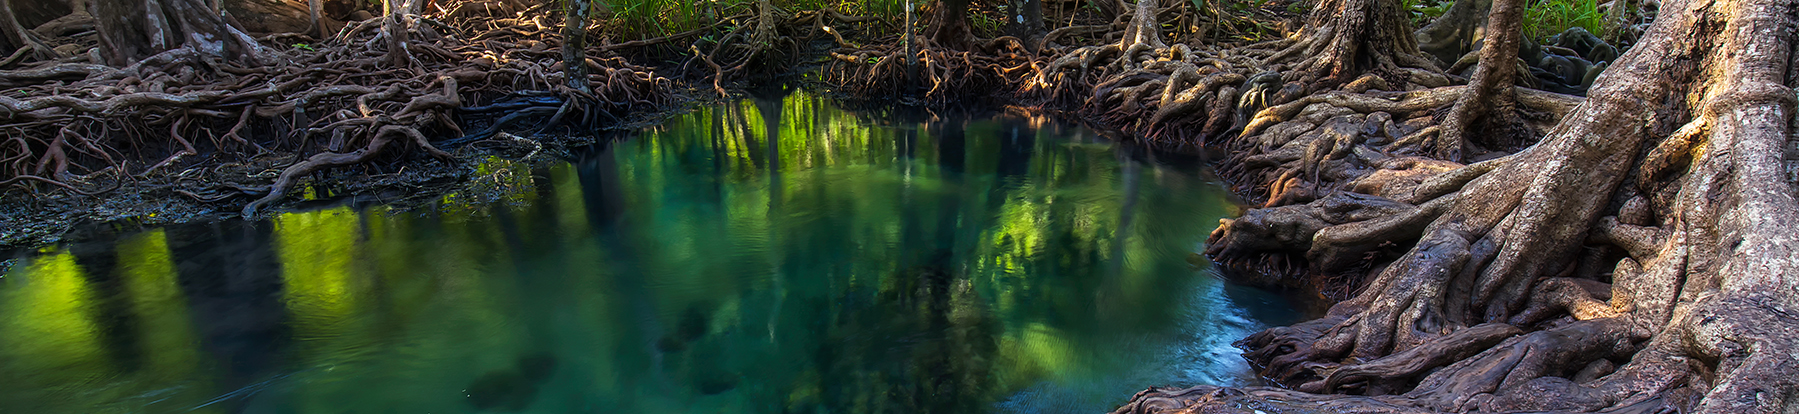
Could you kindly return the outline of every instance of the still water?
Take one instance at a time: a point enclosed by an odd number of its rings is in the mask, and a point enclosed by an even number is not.
[[[1149,385],[1246,384],[1256,380],[1228,342],[1293,315],[1285,303],[1271,295],[1224,284],[1186,260],[1231,206],[1198,167],[1123,148],[1086,130],[1019,115],[983,119],[899,118],[844,111],[817,97],[796,94],[779,101],[744,102],[693,112],[627,139],[598,146],[566,163],[536,168],[495,158],[479,164],[474,190],[447,195],[423,209],[349,204],[277,214],[265,221],[194,224],[112,234],[18,256],[0,279],[0,413],[1101,413]]]

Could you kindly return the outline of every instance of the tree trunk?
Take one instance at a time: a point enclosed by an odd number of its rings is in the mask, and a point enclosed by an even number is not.
[[[1463,0],[1454,2],[1440,17],[1413,33],[1419,45],[1420,49],[1434,57],[1439,65],[1446,69],[1467,53],[1474,51],[1474,42],[1478,40],[1489,17],[1492,0]]]
[[[562,54],[567,85],[573,89],[584,93],[592,93],[588,80],[585,50],[586,46],[586,25],[590,9],[588,0],[561,0],[565,17],[562,30],[563,41],[562,48]]]
[[[39,60],[54,58],[57,54],[36,38],[34,34],[27,30],[15,14],[11,0],[0,0],[0,54],[10,55],[21,49],[30,48],[32,53]]]
[[[1157,50],[1168,48],[1160,37],[1160,27],[1156,14],[1159,9],[1156,0],[1137,0],[1131,19],[1120,42],[1120,48],[1124,51],[1122,55],[1129,59],[1137,55],[1133,48],[1141,48]]]
[[[411,67],[411,59],[408,44],[410,40],[410,33],[406,21],[415,13],[413,9],[418,0],[386,0],[384,3],[386,10],[384,10],[387,19],[383,30],[388,40],[388,56],[392,65],[397,68]]]
[[[1284,65],[1278,68],[1287,82],[1300,82],[1313,91],[1335,88],[1371,75],[1384,80],[1387,85],[1404,85],[1409,78],[1407,69],[1440,72],[1419,50],[1410,25],[1397,0],[1324,0],[1312,11],[1307,23],[1287,47],[1263,61],[1263,66]]]
[[[153,55],[178,48],[191,48],[196,53],[220,57],[232,61],[260,64],[268,60],[260,45],[244,32],[228,24],[202,0],[95,0],[93,11],[98,23],[97,29],[102,53],[109,64],[122,66]]]
[[[221,4],[223,10],[240,24],[240,29],[250,33],[315,33],[319,26],[312,17],[311,6],[307,0],[224,0]],[[321,2],[318,7],[324,7]],[[319,0],[312,0],[314,4]]]
[[[972,45],[973,36],[967,17],[970,4],[969,0],[938,0],[934,5],[931,22],[927,37],[934,46],[958,50],[968,50]]]
[[[1799,232],[1799,188],[1792,171],[1799,169],[1799,141],[1793,133],[1796,102],[1792,62],[1799,5],[1781,0],[1673,0],[1645,35],[1596,85],[1589,99],[1561,121],[1543,141],[1516,154],[1438,174],[1395,202],[1372,196],[1318,200],[1314,216],[1293,218],[1326,223],[1298,236],[1317,250],[1388,243],[1411,246],[1353,298],[1338,304],[1322,319],[1261,332],[1239,343],[1265,376],[1297,389],[1207,387],[1143,392],[1119,412],[1153,412],[1167,409],[1256,406],[1266,412],[1480,412],[1625,410],[1633,412],[1772,413],[1799,410],[1799,316]],[[1382,214],[1353,215],[1355,204],[1381,205]],[[1495,6],[1494,17],[1507,17],[1509,1]],[[1363,396],[1320,395],[1351,391]]]
[[[1469,142],[1470,138],[1497,138],[1507,134],[1496,132],[1503,128],[1488,128],[1484,134],[1471,134],[1474,127],[1483,123],[1490,126],[1504,122],[1496,118],[1512,114],[1516,101],[1513,92],[1518,66],[1518,54],[1522,36],[1521,30],[1522,0],[1493,0],[1490,10],[1480,57],[1481,61],[1462,96],[1458,99],[1443,122],[1442,130],[1426,150],[1437,159],[1462,163],[1464,155],[1470,153]],[[1506,149],[1494,142],[1484,142],[1489,149]]]
[[[1027,40],[1031,39],[1042,34],[1045,30],[1041,0],[1013,0],[1008,2],[1007,9],[1008,15],[1005,27],[1005,34]]]

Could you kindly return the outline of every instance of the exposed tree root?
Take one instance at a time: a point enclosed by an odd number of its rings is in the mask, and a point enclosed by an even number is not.
[[[320,154],[290,167],[267,188],[254,190],[268,195],[244,209],[246,215],[279,199],[307,174],[327,167],[372,162],[394,138],[413,143],[408,147],[450,160],[424,137],[447,137],[444,142],[459,145],[492,136],[497,130],[463,138],[458,112],[483,115],[486,107],[505,106],[517,112],[543,114],[530,108],[545,107],[559,110],[540,130],[561,124],[604,125],[630,113],[656,110],[669,104],[674,84],[648,69],[628,63],[606,48],[591,48],[582,71],[564,71],[556,51],[559,41],[553,22],[518,17],[506,9],[446,14],[447,24],[402,6],[391,14],[347,25],[330,39],[307,50],[252,46],[267,65],[250,66],[231,60],[222,61],[191,46],[177,48],[122,66],[54,62],[0,73],[0,123],[0,133],[9,143],[0,147],[0,177],[14,190],[50,180],[60,187],[81,188],[102,185],[75,173],[114,183],[143,178],[157,171],[177,171],[193,155],[244,149]],[[155,154],[150,165],[133,165],[144,154]],[[495,102],[484,108],[465,104],[484,101]],[[571,82],[567,74],[584,77]]]
[[[1308,273],[1366,269],[1372,277],[1355,296],[1334,306],[1325,318],[1256,334],[1240,344],[1266,377],[1294,388],[1146,390],[1118,412],[1594,412],[1789,412],[1799,404],[1799,363],[1792,357],[1799,331],[1799,254],[1793,226],[1799,223],[1799,188],[1791,174],[1795,100],[1791,60],[1796,31],[1795,5],[1773,1],[1674,2],[1637,45],[1600,80],[1585,103],[1568,110],[1567,100],[1514,90],[1519,107],[1569,112],[1540,142],[1517,153],[1460,167],[1386,156],[1353,135],[1397,127],[1401,142],[1432,124],[1392,119],[1428,119],[1431,91],[1409,95],[1321,94],[1264,110],[1244,131],[1256,153],[1226,162],[1239,173],[1280,171],[1249,180],[1273,183],[1287,194],[1305,183],[1349,182],[1350,187],[1321,187],[1304,196],[1270,195],[1279,207],[1250,212],[1215,233],[1208,251],[1229,261],[1260,254],[1286,261],[1302,253]],[[1421,169],[1420,173],[1343,174],[1320,178],[1336,159]],[[1325,137],[1291,147],[1307,131]],[[1398,254],[1369,250],[1383,244],[1397,246]],[[1377,193],[1345,196],[1344,189]],[[1300,161],[1287,170],[1269,168]]]

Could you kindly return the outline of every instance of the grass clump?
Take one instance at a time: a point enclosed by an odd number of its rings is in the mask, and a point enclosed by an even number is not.
[[[625,39],[646,39],[690,31],[719,23],[720,19],[756,12],[758,0],[590,0],[603,7],[601,15],[608,26],[608,31]],[[847,15],[898,18],[903,15],[905,0],[774,0],[770,4],[788,13],[810,10],[832,10]],[[914,7],[929,0],[914,0]]]
[[[1580,27],[1603,38],[1611,31],[1606,22],[1606,14],[1600,8],[1597,0],[1530,0],[1524,13],[1522,25],[1525,35],[1540,42],[1547,41],[1549,37],[1560,33],[1572,27]]]

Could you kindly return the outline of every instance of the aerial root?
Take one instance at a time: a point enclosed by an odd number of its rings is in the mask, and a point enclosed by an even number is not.
[[[346,153],[321,153],[286,168],[269,188],[267,195],[248,204],[243,208],[242,215],[246,217],[254,217],[256,212],[261,206],[279,200],[287,194],[300,177],[328,167],[363,163],[375,156],[398,136],[403,136],[420,148],[447,162],[454,162],[454,157],[432,146],[425,137],[413,128],[397,125],[387,125],[379,128],[367,145],[354,151]]]
[[[210,60],[190,47],[172,49],[122,68],[69,62],[0,72],[0,86],[19,89],[20,93],[0,97],[0,127],[6,127],[8,144],[0,146],[0,175],[9,188],[27,189],[26,183],[53,182],[60,187],[81,187],[70,179],[77,171],[99,171],[93,164],[124,173],[128,153],[157,153],[157,160],[120,177],[150,182],[207,151],[254,147],[256,157],[274,150],[341,154],[347,148],[371,148],[381,133],[397,139],[386,127],[401,125],[419,136],[463,135],[455,114],[469,101],[501,100],[509,104],[560,83],[556,49],[557,33],[532,24],[483,25],[492,19],[438,16],[455,20],[448,24],[425,15],[385,16],[350,25],[307,53],[286,53],[270,65],[248,66]],[[578,108],[581,120],[595,124],[604,117],[658,108],[669,103],[673,82],[611,54],[611,46],[599,48],[586,63],[596,92]],[[449,154],[420,139],[410,147],[441,159]],[[395,22],[410,40],[402,51],[392,47]],[[408,55],[404,68],[388,64],[395,51]],[[467,142],[480,137],[450,138],[446,143]],[[198,193],[197,201],[222,199]],[[309,165],[336,165],[326,158]]]

